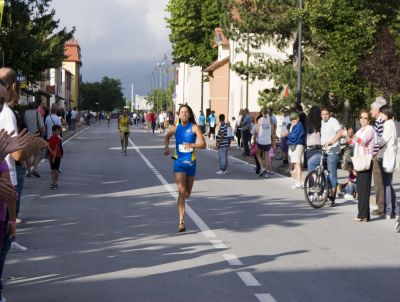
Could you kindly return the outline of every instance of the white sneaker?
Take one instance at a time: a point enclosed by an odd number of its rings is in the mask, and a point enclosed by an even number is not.
[[[25,247],[21,245],[14,241],[13,243],[12,241],[10,248],[10,252],[24,252],[28,251],[28,248]]]
[[[349,194],[345,194],[344,197],[346,200],[354,200],[354,199],[353,195]]]
[[[216,172],[216,174],[223,175],[225,175],[227,173],[225,169],[225,171],[219,170],[221,171]]]
[[[292,189],[301,189],[302,187],[303,186],[299,183],[294,184],[291,188]]]

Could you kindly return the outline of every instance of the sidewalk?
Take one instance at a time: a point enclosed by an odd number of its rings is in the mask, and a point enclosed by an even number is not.
[[[238,150],[236,141],[233,141],[230,147],[229,154],[231,156],[249,163],[255,165],[255,161],[253,156],[243,156],[243,150]],[[283,165],[283,160],[273,160],[272,166],[274,172],[285,176],[290,177],[289,169],[289,165]],[[400,171],[396,171],[393,175],[393,182],[394,188],[396,192],[396,195],[399,199],[400,193]],[[347,170],[338,169],[338,179],[339,183],[345,182],[348,176]],[[373,186],[373,180],[372,183],[372,190],[370,200],[370,202],[372,209],[376,208],[375,196]],[[207,148],[216,150],[215,140],[208,139],[208,137],[206,137]],[[304,180],[307,174],[307,170],[303,168],[302,173],[302,180]]]

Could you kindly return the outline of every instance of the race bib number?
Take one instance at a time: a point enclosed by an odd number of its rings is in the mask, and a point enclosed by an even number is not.
[[[186,153],[193,152],[193,148],[189,147],[187,147],[183,144],[179,144],[178,147],[179,152],[182,153]]]
[[[211,122],[210,125],[210,127],[215,127],[215,122]]]

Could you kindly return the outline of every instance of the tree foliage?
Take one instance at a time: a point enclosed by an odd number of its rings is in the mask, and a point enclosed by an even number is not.
[[[1,50],[4,54],[4,64],[16,70],[21,70],[30,83],[41,80],[43,71],[49,68],[56,68],[61,66],[64,59],[64,43],[71,39],[75,29],[69,30],[65,28],[59,30],[59,20],[55,20],[55,11],[49,9],[50,0],[7,0],[5,4],[2,26],[0,30],[1,35],[0,44]]]
[[[366,53],[365,59],[360,64],[360,69],[363,75],[371,84],[375,88],[391,99],[393,95],[400,92],[400,55],[399,50],[396,46],[396,41],[394,35],[386,28],[382,28],[379,35],[378,35],[376,47],[370,52]]]
[[[217,55],[217,49],[213,48],[213,35],[214,29],[220,25],[221,10],[218,1],[212,0],[169,0],[166,11],[170,13],[170,18],[165,18],[171,31],[169,38],[172,44],[172,55],[175,63],[186,63],[192,66],[199,66],[204,68],[216,59]]]
[[[120,80],[107,77],[103,77],[100,82],[88,82],[80,84],[80,92],[83,99],[81,106],[82,110],[101,111],[112,111],[118,109],[122,109],[125,104],[125,100],[122,91],[122,85]]]
[[[155,89],[148,95],[146,97],[147,104],[151,106],[153,111],[157,112],[164,111],[173,111],[174,109],[173,94],[174,94],[175,82],[171,81],[166,89],[157,88]]]
[[[371,82],[364,77],[360,69],[360,62],[365,61],[365,54],[369,52],[375,47],[380,27],[385,26],[394,30],[399,30],[399,17],[400,1],[394,0],[385,1],[357,0],[306,0],[304,10],[298,10],[297,1],[285,0],[270,1],[266,0],[245,0],[241,1],[231,0],[220,0],[223,6],[227,8],[223,18],[223,30],[232,39],[238,42],[240,46],[237,51],[244,53],[250,57],[249,64],[245,62],[239,62],[232,67],[238,74],[251,79],[270,79],[274,81],[276,87],[260,92],[260,105],[281,107],[294,101],[294,92],[297,88],[296,70],[297,24],[301,19],[303,23],[303,59],[302,63],[303,79],[303,102],[321,104],[327,91],[334,92],[341,103],[345,100],[350,100],[355,108],[364,106],[365,98],[371,87]],[[280,60],[264,52],[262,46],[268,43],[287,53],[287,59]],[[290,97],[283,97],[286,91],[291,91]],[[288,52],[289,45],[293,45],[293,53]]]

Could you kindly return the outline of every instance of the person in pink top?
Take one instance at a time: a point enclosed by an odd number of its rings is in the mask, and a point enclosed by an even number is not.
[[[371,188],[372,174],[372,163],[370,167],[367,171],[357,171],[357,178],[356,182],[357,186],[358,206],[358,214],[355,220],[361,222],[368,222],[370,219],[370,208],[369,204]],[[354,155],[361,151],[360,148],[367,154],[372,154],[373,152],[375,141],[375,133],[374,128],[370,125],[371,117],[368,111],[364,110],[360,112],[360,123],[361,127],[355,134],[352,139],[349,139],[348,143],[355,146]]]

